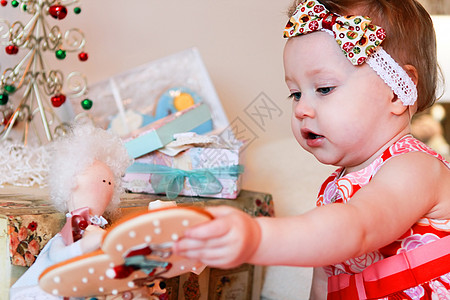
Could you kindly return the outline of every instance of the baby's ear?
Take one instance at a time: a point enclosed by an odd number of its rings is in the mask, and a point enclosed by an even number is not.
[[[413,109],[414,113],[417,108],[417,102],[412,106],[407,106],[403,105],[402,101],[398,98],[396,94],[393,93],[393,97],[391,101],[392,107],[392,113],[395,115],[399,115],[403,114],[406,110]],[[412,65],[404,65],[403,68],[407,73],[416,86],[417,86],[418,80],[418,73],[416,68]]]
[[[408,108],[410,106],[405,106],[401,100],[400,100],[396,94],[392,92],[392,97],[390,106],[391,110],[391,113],[398,116],[403,114]]]
[[[417,87],[418,83],[419,78],[417,68],[412,65],[406,64],[408,65],[404,65],[403,68]]]

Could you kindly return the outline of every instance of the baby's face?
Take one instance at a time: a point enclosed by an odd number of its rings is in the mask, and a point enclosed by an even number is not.
[[[285,47],[284,56],[285,79],[292,98],[292,116],[291,123],[294,136],[302,147],[313,154],[322,163],[340,166],[351,166],[363,163],[386,142],[389,129],[384,126],[390,114],[388,106],[393,96],[392,91],[372,69],[366,64],[359,66],[353,66],[344,55],[332,36],[325,32],[317,32],[289,39]]]
[[[69,211],[79,208],[85,207],[89,207],[91,215],[102,215],[113,197],[114,189],[114,175],[108,166],[102,162],[96,160],[93,164],[76,177],[77,183],[70,203],[68,203]]]

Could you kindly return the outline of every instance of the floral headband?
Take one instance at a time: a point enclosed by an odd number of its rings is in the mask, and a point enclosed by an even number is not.
[[[353,65],[357,66],[367,62],[372,69],[377,73],[399,98],[405,106],[413,105],[417,99],[417,89],[414,83],[406,72],[380,45],[386,37],[386,33],[384,29],[371,23],[371,19],[363,16],[341,16],[328,11],[321,3],[316,0],[308,0],[298,5],[293,15],[288,22],[284,30],[284,37],[288,38],[318,31],[324,31],[333,36],[345,55]]]

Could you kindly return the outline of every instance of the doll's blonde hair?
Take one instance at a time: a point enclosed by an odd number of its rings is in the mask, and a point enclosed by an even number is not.
[[[115,187],[112,200],[108,206],[106,212],[114,215],[114,209],[118,206],[123,188],[121,182],[126,169],[130,165],[131,161],[123,144],[121,139],[117,136],[103,129],[95,127],[91,124],[74,124],[67,135],[61,137],[50,144],[50,161],[48,182],[50,189],[50,196],[52,201],[57,209],[63,212],[67,212],[67,202],[71,197],[76,184],[76,176],[82,172],[96,161],[100,161],[104,163],[110,168],[114,175]]]
[[[373,24],[380,26],[386,31],[386,38],[381,45],[394,59],[400,66],[411,65],[416,68],[418,75],[418,82],[417,86],[418,94],[418,107],[417,112],[422,111],[431,106],[436,101],[436,91],[440,73],[437,62],[436,45],[436,37],[431,17],[421,4],[415,0],[319,0],[327,9],[334,13],[342,15],[358,15],[369,16],[372,20]],[[289,8],[288,13],[290,18],[298,5],[306,1],[300,0],[295,0]]]

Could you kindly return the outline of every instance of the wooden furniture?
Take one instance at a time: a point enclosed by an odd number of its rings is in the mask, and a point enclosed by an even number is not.
[[[9,288],[34,261],[40,251],[51,237],[55,235],[61,228],[65,221],[65,215],[54,208],[49,201],[46,189],[24,188],[14,188],[0,188],[0,270],[0,296],[8,298]],[[167,291],[164,299],[184,299],[188,300],[199,299],[250,299],[259,299],[262,279],[262,270],[261,266],[243,265],[235,269],[225,270],[207,268],[199,275],[188,273],[165,281]],[[236,207],[253,216],[273,216],[273,205],[271,195],[262,193],[243,190],[236,200],[193,197],[179,197],[175,199],[178,206],[195,206],[228,205]],[[120,210],[122,216],[141,210],[146,210],[150,202],[158,199],[167,200],[164,196],[143,194],[124,194],[121,198]]]

